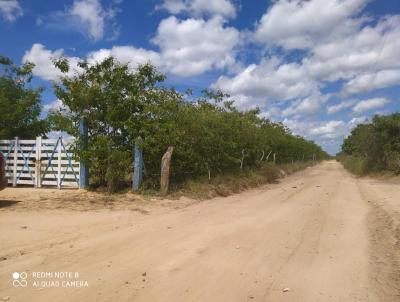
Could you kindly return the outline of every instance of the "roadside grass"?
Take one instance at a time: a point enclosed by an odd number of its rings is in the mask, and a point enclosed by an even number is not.
[[[364,176],[371,172],[368,167],[368,165],[367,161],[362,158],[353,156],[346,156],[342,155],[336,159],[343,165],[345,169],[358,176]]]
[[[390,178],[397,177],[400,175],[392,171],[382,169],[372,168],[370,164],[367,159],[355,156],[345,155],[340,155],[335,159],[342,164],[344,168],[353,174],[360,177],[366,176],[370,176],[376,178]]]
[[[224,197],[244,191],[248,189],[255,188],[270,183],[277,182],[278,179],[299,171],[316,164],[316,162],[310,161],[300,161],[292,163],[284,164],[264,163],[256,169],[239,171],[235,173],[227,173],[215,176],[210,179],[207,177],[203,177],[188,181],[179,185],[175,185],[171,186],[169,197],[178,198],[183,196],[199,200],[207,199],[220,196]]]

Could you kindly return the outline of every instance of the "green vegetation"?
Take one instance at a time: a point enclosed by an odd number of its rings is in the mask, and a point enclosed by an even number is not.
[[[158,189],[161,157],[169,146],[174,146],[171,170],[171,185],[177,187],[182,187],[190,179],[217,179],[221,174],[230,175],[240,172],[247,173],[257,170],[262,171],[268,153],[270,162],[274,152],[277,156],[277,164],[291,163],[298,160],[310,160],[314,154],[317,159],[328,158],[327,154],[316,144],[294,135],[284,126],[259,117],[260,110],[238,111],[228,96],[219,91],[204,91],[202,96],[194,100],[189,91],[185,94],[162,86],[165,77],[149,64],[143,65],[133,71],[125,64],[121,64],[112,58],[108,58],[101,63],[90,65],[85,62],[79,62],[80,71],[73,76],[63,76],[60,83],[54,85],[55,93],[65,107],[48,115],[54,129],[65,131],[77,137],[79,120],[86,119],[89,130],[88,151],[78,153],[87,163],[91,170],[91,185],[96,186],[107,186],[111,192],[127,186],[132,173],[132,155],[135,141],[140,136],[145,164],[144,189]],[[55,64],[66,75],[69,71],[69,63],[63,58]]]
[[[32,139],[39,135],[45,135],[48,131],[48,123],[40,118],[41,109],[40,100],[42,89],[34,89],[27,87],[32,79],[32,74],[33,64],[25,64],[20,67],[15,66],[12,61],[6,57],[0,56],[0,139],[12,139],[17,136],[26,139]]]
[[[396,174],[400,174],[400,113],[396,113],[386,116],[382,116],[376,115],[373,119],[371,123],[358,125],[352,132],[350,136],[345,140],[342,146],[342,150],[338,157],[345,167],[357,175],[363,175],[376,172],[387,171]]]

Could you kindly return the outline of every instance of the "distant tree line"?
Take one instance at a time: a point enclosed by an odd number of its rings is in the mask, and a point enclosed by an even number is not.
[[[374,116],[371,122],[358,125],[344,141],[341,153],[338,154],[338,158],[342,160],[347,167],[357,174],[365,174],[370,172],[389,171],[400,175],[400,112],[385,116],[379,115]]]
[[[219,91],[204,90],[201,97],[194,97],[190,90],[184,93],[162,86],[165,76],[157,71],[155,67],[149,64],[142,65],[133,71],[128,64],[122,64],[111,57],[98,64],[90,64],[82,60],[78,65],[80,70],[71,77],[69,62],[63,58],[54,63],[64,74],[59,81],[54,83],[54,93],[64,106],[50,112],[43,124],[32,136],[43,133],[48,127],[52,130],[64,131],[79,138],[79,122],[85,119],[89,132],[88,148],[84,151],[77,148],[76,153],[91,169],[91,184],[95,186],[111,186],[111,192],[127,185],[132,173],[133,166],[133,151],[135,142],[140,142],[143,150],[145,186],[157,186],[159,182],[161,157],[169,146],[174,147],[171,169],[171,181],[177,183],[200,176],[257,168],[262,161],[272,161],[275,152],[277,163],[286,163],[299,160],[322,159],[329,157],[318,145],[301,137],[291,134],[290,130],[282,124],[273,122],[265,118],[261,118],[259,109],[239,111],[227,95]],[[15,98],[8,96],[8,102],[16,102]],[[38,114],[31,120],[36,123]],[[78,138],[77,146],[81,145]],[[5,126],[10,127],[9,121]]]

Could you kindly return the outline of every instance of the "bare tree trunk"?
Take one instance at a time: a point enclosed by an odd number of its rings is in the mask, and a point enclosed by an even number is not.
[[[208,173],[208,180],[210,183],[211,179],[211,173],[208,163],[206,163],[206,165]]]
[[[266,158],[267,163],[268,162],[270,154],[272,153],[272,149],[268,154]]]
[[[161,179],[160,183],[161,187],[161,193],[163,196],[167,195],[169,187],[169,179],[170,163],[172,156],[173,151],[173,147],[171,145],[167,150],[165,154],[163,155],[161,165]]]
[[[240,168],[242,171],[243,167],[244,159],[245,155],[245,151],[243,148],[242,153],[242,157],[240,161],[241,165],[240,163]]]

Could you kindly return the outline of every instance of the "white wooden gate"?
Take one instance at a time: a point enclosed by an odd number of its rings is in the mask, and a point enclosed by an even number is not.
[[[49,186],[57,186],[58,188],[67,187],[79,187],[79,169],[80,171],[79,161],[75,161],[73,157],[72,149],[74,145],[74,139],[65,139],[61,137],[57,139],[43,139],[39,137],[35,140],[21,140],[17,138],[13,140],[0,140],[0,151],[4,154],[6,161],[6,175],[8,179],[8,183],[14,186],[21,185],[31,185],[36,187]]]

